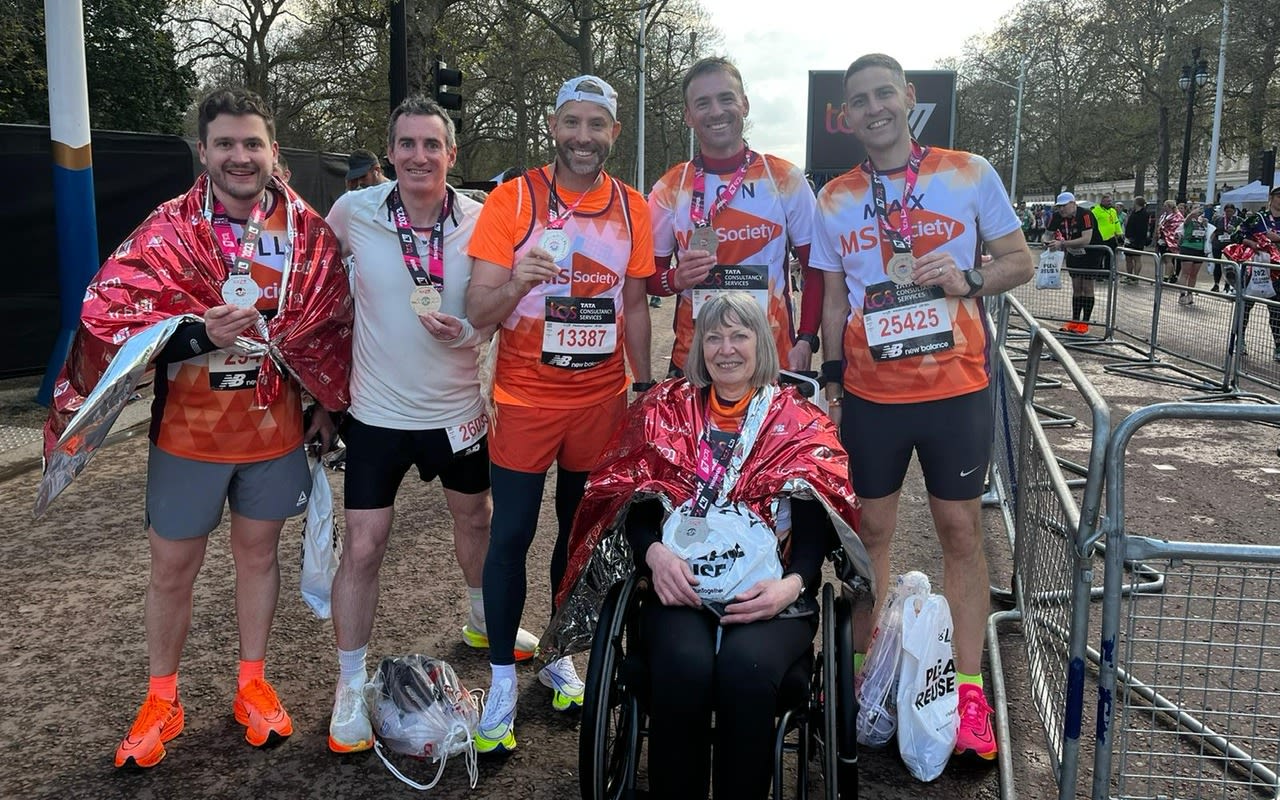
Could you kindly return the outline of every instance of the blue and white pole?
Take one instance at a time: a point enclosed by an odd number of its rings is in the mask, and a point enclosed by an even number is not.
[[[66,357],[72,338],[79,324],[84,291],[99,267],[93,181],[82,6],[81,0],[45,0],[48,84],[60,293],[60,328],[37,399],[43,405],[51,403],[54,383]]]

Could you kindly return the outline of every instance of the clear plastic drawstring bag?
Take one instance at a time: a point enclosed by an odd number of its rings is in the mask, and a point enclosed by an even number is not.
[[[432,789],[440,780],[448,757],[461,754],[465,757],[471,789],[475,787],[478,779],[477,755],[474,739],[480,721],[477,704],[448,663],[418,654],[382,658],[373,678],[364,689],[376,741],[374,750],[390,771],[404,783],[420,790]],[[392,764],[385,752],[386,748],[398,754],[439,763],[434,780],[424,785],[410,779]]]

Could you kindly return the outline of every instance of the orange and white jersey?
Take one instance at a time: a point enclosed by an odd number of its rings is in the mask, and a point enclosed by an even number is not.
[[[654,273],[653,251],[647,211],[642,195],[603,172],[601,182],[582,195],[556,187],[559,208],[575,207],[562,229],[569,242],[569,252],[559,261],[560,273],[554,280],[539,285],[522,298],[500,328],[493,395],[495,402],[554,409],[585,408],[625,392],[628,386],[623,358],[625,322],[623,315],[623,287],[628,278],[643,279]],[[550,168],[541,168],[498,186],[484,204],[468,247],[474,259],[510,268],[539,243],[549,221]]]
[[[759,267],[767,277],[767,287],[755,292],[765,308],[783,364],[794,342],[795,330],[789,282],[789,246],[804,246],[812,241],[815,210],[814,194],[802,171],[790,162],[767,154],[757,154],[730,203],[711,219],[717,233],[717,267]],[[648,199],[656,257],[681,256],[688,247],[694,224],[690,216],[695,170],[692,162],[683,162],[669,169],[655,184]],[[692,338],[698,290],[684,290],[678,297],[675,318],[676,337],[671,358],[672,367],[683,368]],[[706,171],[706,206],[711,206],[734,177],[735,170],[722,173]],[[739,273],[737,277],[749,282],[750,274]]]
[[[910,332],[878,329],[890,321],[875,311],[886,295],[886,266],[893,251],[876,215],[870,172],[862,165],[827,183],[818,195],[818,221],[810,255],[810,265],[821,270],[844,273],[851,308],[843,335],[844,388],[859,397],[878,403],[912,403],[955,397],[981,389],[988,384],[991,333],[981,300],[950,297],[936,300],[940,320],[928,317],[928,321],[949,329],[954,345],[902,358],[892,358],[893,336],[901,342]],[[1020,224],[996,172],[984,158],[965,152],[931,147],[923,159],[911,198],[903,198],[906,168],[883,174],[891,228],[897,229],[904,204],[907,208],[913,255],[918,257],[938,249],[950,254],[961,270],[978,266],[983,243],[1020,230]],[[873,356],[872,345],[877,345],[882,358]]]
[[[277,399],[268,408],[254,408],[253,402],[261,358],[246,356],[226,348],[167,365],[156,379],[151,438],[158,448],[173,455],[207,462],[243,463],[267,460],[289,453],[301,445],[303,434],[299,389],[294,381],[286,380]],[[267,314],[277,311],[283,272],[292,248],[288,236],[287,208],[273,192],[274,206],[265,221],[251,265],[251,276],[262,291],[256,307]],[[230,220],[237,243],[243,237],[243,221]]]

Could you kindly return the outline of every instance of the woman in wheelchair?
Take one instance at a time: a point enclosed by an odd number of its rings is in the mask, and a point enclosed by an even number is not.
[[[639,623],[651,684],[648,689],[650,797],[706,798],[711,784],[716,798],[765,798],[769,790],[780,685],[798,661],[809,673],[818,623],[816,594],[824,556],[843,542],[857,572],[871,574],[856,534],[858,506],[847,477],[847,457],[828,418],[793,389],[778,388],[779,362],[767,320],[756,300],[744,293],[725,293],[700,307],[684,378],[662,382],[637,403],[590,478],[570,544],[571,564],[560,592],[568,596],[606,530],[622,527],[632,549],[636,571],[650,575],[657,601],[642,604]]]

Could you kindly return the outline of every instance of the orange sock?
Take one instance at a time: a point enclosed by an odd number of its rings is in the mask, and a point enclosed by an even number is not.
[[[178,675],[176,671],[166,676],[149,676],[148,692],[171,702],[176,700],[177,696],[177,681]]]
[[[242,688],[255,679],[264,679],[264,659],[259,659],[254,661],[240,660],[239,664],[238,681],[238,688]]]

